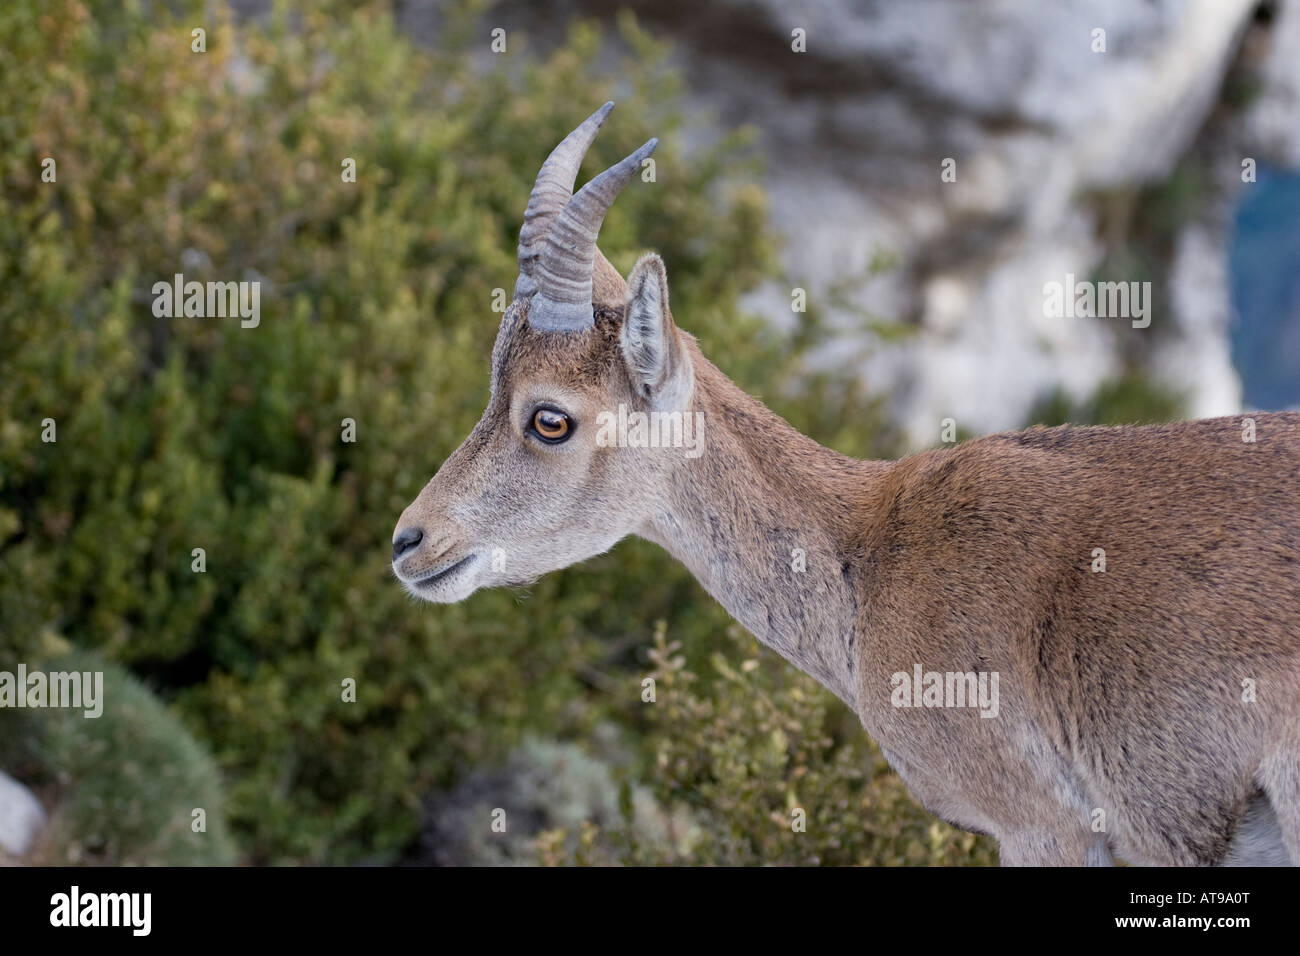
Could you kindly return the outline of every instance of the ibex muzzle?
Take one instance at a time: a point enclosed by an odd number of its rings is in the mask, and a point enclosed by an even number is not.
[[[516,290],[492,351],[490,403],[480,422],[400,518],[394,535],[394,571],[411,593],[434,602],[459,601],[480,587],[521,582],[603,552],[627,534],[639,534],[669,549],[742,624],[848,703],[918,798],[939,817],[998,838],[1005,864],[1108,864],[1113,856],[1151,864],[1300,863],[1300,415],[1286,413],[1143,427],[1042,429],[988,437],[890,462],[856,461],[815,444],[732,384],[673,323],[663,262],[642,257],[625,283],[595,246],[601,218],[656,144],[654,140],[571,195],[582,156],[611,107],[607,104],[565,139],[543,165],[524,215]],[[699,455],[662,443],[602,440],[601,420],[696,415],[708,426]]]

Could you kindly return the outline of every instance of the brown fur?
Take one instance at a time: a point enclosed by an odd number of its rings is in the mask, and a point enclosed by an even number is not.
[[[603,280],[593,328],[573,334],[529,329],[526,301],[511,305],[494,348],[492,400],[480,423],[400,518],[397,528],[421,527],[425,539],[394,566],[411,592],[432,601],[460,600],[478,587],[517,582],[588,557],[635,532],[670,549],[741,623],[848,703],[920,800],[938,816],[998,838],[1005,863],[1107,863],[1113,854],[1156,865],[1300,859],[1300,415],[1256,413],[1256,442],[1244,442],[1240,418],[1140,427],[1038,429],[983,438],[891,462],[855,461],[814,443],[731,383],[671,321],[659,259],[648,256],[632,272],[626,309],[610,307],[611,279]],[[692,460],[667,449],[600,447],[592,438],[595,416],[622,403],[644,410],[677,394],[708,423],[705,454]],[[922,670],[998,673],[1001,700],[995,720],[969,708],[899,708],[891,703],[891,674]],[[525,433],[536,402],[560,406],[577,424],[569,443],[545,448]],[[625,315],[652,316],[643,350],[655,369],[631,367]],[[469,570],[425,587],[418,579],[464,556]],[[485,555],[496,545],[506,568],[489,571]],[[794,549],[806,553],[806,571],[791,570]],[[1096,547],[1105,550],[1105,572],[1092,570]],[[1243,681],[1254,681],[1256,700],[1243,701]]]

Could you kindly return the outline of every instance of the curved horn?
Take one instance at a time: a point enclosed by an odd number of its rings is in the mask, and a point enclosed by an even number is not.
[[[607,211],[622,190],[657,146],[658,140],[652,138],[636,151],[589,182],[569,200],[546,234],[536,272],[539,290],[530,307],[528,321],[530,326],[553,330],[574,331],[593,325],[592,282],[597,236]]]
[[[606,103],[569,134],[550,154],[541,167],[530,195],[519,237],[518,252],[519,273],[515,289],[515,297],[528,296],[537,291],[535,267],[542,248],[542,240],[550,224],[569,200],[583,158],[614,105],[612,101]]]

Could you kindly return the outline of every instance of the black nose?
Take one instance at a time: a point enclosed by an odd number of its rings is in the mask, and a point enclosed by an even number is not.
[[[421,529],[417,527],[408,527],[400,532],[393,541],[393,560],[395,561],[404,554],[418,546],[424,536]]]

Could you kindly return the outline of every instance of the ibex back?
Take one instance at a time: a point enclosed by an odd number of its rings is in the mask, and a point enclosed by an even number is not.
[[[655,146],[655,140],[571,194],[581,160],[612,105],[608,103],[566,138],[544,163],[528,204],[519,244],[519,277],[491,356],[491,397],[483,418],[397,521],[393,569],[411,594],[433,602],[457,602],[482,587],[521,583],[605,551],[626,535],[638,534],[667,548],[747,629],[848,702],[918,799],[938,817],[998,839],[1004,864],[1110,863],[1193,864],[1300,862],[1300,414],[1272,414],[1145,427],[1067,427],[993,436],[891,462],[855,461],[810,441],[728,380],[673,323],[663,261],[647,254],[624,280],[595,246],[603,214]],[[647,438],[643,414],[675,425],[703,421],[701,454]]]

